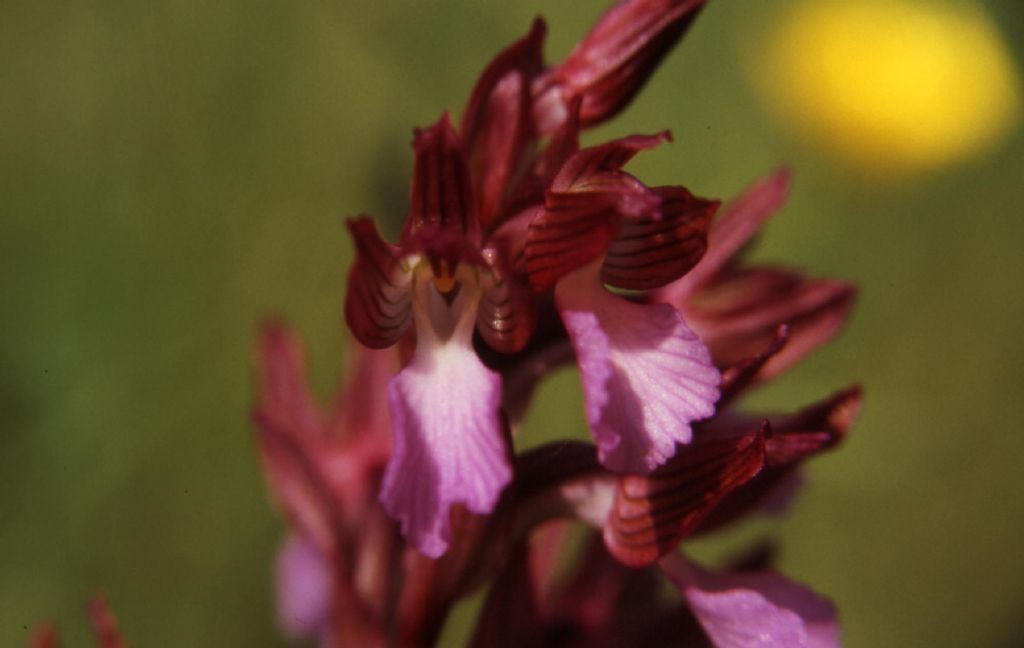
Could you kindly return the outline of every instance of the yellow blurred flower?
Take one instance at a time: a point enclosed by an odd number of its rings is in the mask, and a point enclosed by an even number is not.
[[[912,171],[934,167],[973,155],[997,141],[1015,125],[1020,114],[1021,94],[1018,70],[994,22],[979,6],[924,0],[800,0],[781,16],[762,43],[758,43],[749,67],[760,90],[776,113],[805,136],[825,144],[862,168],[881,173]]]

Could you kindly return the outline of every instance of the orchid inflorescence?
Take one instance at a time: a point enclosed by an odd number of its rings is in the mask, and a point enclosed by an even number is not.
[[[582,148],[579,133],[614,116],[628,104],[704,6],[700,0],[626,0],[612,7],[562,63],[548,67],[543,60],[544,21],[538,18],[527,35],[498,54],[481,74],[457,125],[446,114],[412,139],[415,156],[409,212],[397,244],[385,242],[368,216],[348,220],[357,255],[349,276],[344,316],[353,335],[348,381],[333,409],[320,412],[308,394],[300,346],[281,324],[270,324],[262,337],[263,392],[256,415],[268,479],[292,526],[278,562],[280,622],[288,634],[331,645],[428,644],[436,641],[453,603],[488,583],[489,589],[472,640],[475,645],[608,645],[827,646],[839,643],[834,609],[827,600],[768,571],[764,554],[719,571],[706,570],[677,551],[680,542],[754,511],[780,506],[797,485],[802,461],[838,443],[855,418],[861,394],[853,387],[789,416],[755,415],[734,411],[732,404],[743,391],[778,374],[838,333],[849,312],[855,289],[846,283],[809,279],[783,268],[743,266],[737,257],[762,223],[785,200],[789,174],[776,171],[725,208],[680,186],[650,187],[623,169],[633,156],[670,140],[669,133],[630,136]],[[538,382],[551,370],[575,359],[582,381],[585,415],[595,445],[565,440],[515,454],[513,437]],[[553,575],[567,537],[564,520],[578,520],[597,529],[579,562],[559,579]],[[678,588],[682,599],[668,603],[659,594],[658,569]]]
[[[332,410],[320,411],[309,394],[300,346],[281,323],[269,324],[261,335],[262,394],[255,414],[268,481],[292,525],[278,562],[280,623],[289,635],[332,645],[429,644],[437,639],[453,603],[487,583],[489,588],[473,638],[474,645],[607,645],[836,646],[838,634],[833,605],[806,589],[766,570],[764,555],[716,572],[699,566],[677,551],[680,542],[758,510],[779,506],[796,485],[803,460],[840,442],[857,413],[860,391],[851,387],[790,416],[736,412],[731,405],[743,391],[777,375],[839,332],[849,312],[855,289],[844,282],[808,279],[788,269],[742,265],[738,255],[788,192],[788,173],[776,172],[724,208],[679,186],[650,187],[623,169],[636,154],[669,141],[670,134],[635,135],[581,148],[580,133],[613,117],[628,104],[703,8],[700,0],[626,0],[612,7],[563,62],[547,67],[543,59],[544,20],[485,67],[457,124],[446,114],[413,137],[414,167],[408,216],[397,243],[385,242],[368,216],[347,221],[356,249],[343,310],[353,337],[348,380]],[[581,377],[585,416],[595,444],[564,440],[515,454],[513,439],[538,382],[551,370],[575,359]],[[558,579],[553,571],[566,541],[564,520],[578,520],[598,530],[574,568]],[[659,596],[658,569],[683,595],[673,603]]]

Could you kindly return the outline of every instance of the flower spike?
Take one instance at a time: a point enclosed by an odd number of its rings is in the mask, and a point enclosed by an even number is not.
[[[446,112],[432,125],[414,131],[410,205],[397,244],[386,242],[368,216],[347,220],[356,255],[347,279],[344,317],[357,342],[349,346],[344,381],[327,408],[312,397],[302,344],[279,322],[262,329],[257,350],[256,446],[272,498],[288,525],[275,565],[278,623],[288,638],[328,648],[435,645],[457,600],[489,585],[472,646],[538,645],[834,648],[839,636],[834,606],[806,588],[768,572],[769,552],[726,563],[728,572],[707,571],[678,553],[678,544],[749,513],[782,511],[799,485],[804,461],[841,443],[859,412],[861,391],[851,387],[790,415],[751,414],[731,409],[744,391],[779,372],[835,335],[847,318],[855,291],[842,281],[812,280],[785,268],[741,266],[741,251],[786,197],[789,175],[778,171],[718,213],[719,201],[700,198],[681,186],[649,187],[624,168],[636,154],[672,139],[669,132],[635,135],[580,149],[581,131],[607,120],[627,106],[704,6],[706,0],[619,0],[562,63],[546,69],[542,54],[547,25],[541,19],[484,67],[456,127]],[[583,412],[594,442],[562,440],[515,453],[514,436],[536,385],[558,366],[577,362],[583,389]],[[101,594],[88,609],[101,648],[125,648],[115,617]],[[33,648],[57,648],[56,627],[46,623],[29,639]],[[580,560],[566,560],[578,522],[589,527]],[[665,596],[663,576],[675,582],[679,596]]]

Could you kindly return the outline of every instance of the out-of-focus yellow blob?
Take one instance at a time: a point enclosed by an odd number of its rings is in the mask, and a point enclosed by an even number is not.
[[[806,136],[828,145],[862,168],[881,173],[918,170],[942,165],[981,151],[1002,136],[1019,120],[1021,97],[1019,74],[1011,55],[990,17],[979,6],[946,3],[936,0],[803,0],[787,11],[752,52],[751,69],[756,83],[773,108]]]

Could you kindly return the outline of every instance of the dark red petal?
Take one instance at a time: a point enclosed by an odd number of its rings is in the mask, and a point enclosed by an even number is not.
[[[527,277],[527,269],[525,259],[525,249],[529,226],[532,221],[542,214],[544,208],[538,205],[527,209],[504,221],[498,229],[492,233],[487,242],[487,247],[497,250],[503,260],[515,275],[523,278]]]
[[[579,141],[580,123],[579,116],[582,100],[577,98],[569,107],[567,119],[552,135],[548,143],[537,160],[535,166],[535,171],[537,175],[547,186],[567,160],[579,151]]]
[[[683,187],[662,187],[653,189],[661,198],[660,218],[644,217],[623,220],[619,234],[609,248],[602,269],[602,280],[606,283],[622,289],[642,290],[660,287],[678,278],[694,267],[704,254],[707,246],[707,226],[720,203],[695,197]]]
[[[501,543],[517,539],[508,536],[506,528],[510,523],[517,533],[526,534],[546,521],[558,518],[578,519],[599,528],[607,516],[618,476],[604,469],[598,462],[594,446],[588,443],[572,441],[561,441],[547,444],[521,453],[515,457],[514,470],[515,482],[506,492],[501,504],[492,516],[490,527],[502,531]]]
[[[535,496],[553,487],[559,487],[577,478],[590,474],[607,473],[597,461],[595,447],[588,443],[576,441],[559,441],[549,443],[520,453],[515,458],[516,489],[515,494],[517,499],[525,500]]]
[[[526,413],[537,385],[557,368],[574,362],[575,355],[560,316],[552,300],[535,297],[537,307],[533,333],[526,347],[514,355],[493,352],[485,345],[478,345],[477,349],[488,365],[502,374],[503,394],[502,406],[512,423],[518,423]]]
[[[88,613],[95,638],[99,648],[126,648],[126,644],[123,639],[115,616],[109,604],[107,597],[102,593],[98,593],[90,600],[88,606]]]
[[[533,141],[535,130],[532,117],[531,83],[543,66],[542,49],[546,28],[543,20],[537,17],[529,34],[500,53],[486,68],[477,82],[463,116],[460,133],[468,159],[481,225],[486,228],[498,215],[504,199],[511,188],[513,176],[525,171],[523,158],[529,144]]]
[[[542,210],[538,207],[525,211],[505,221],[489,238],[487,247],[482,254],[484,263],[480,271],[482,294],[478,308],[477,329],[490,347],[506,354],[522,351],[536,327],[537,303],[530,286],[525,263],[524,248],[529,224]]]
[[[789,337],[789,327],[781,324],[776,330],[775,337],[767,347],[757,355],[745,359],[729,367],[722,372],[721,396],[717,404],[719,412],[754,380],[767,361],[779,352],[785,345]]]
[[[477,307],[477,330],[489,346],[503,353],[514,353],[523,349],[529,340],[536,321],[536,308],[533,294],[528,284],[524,283],[525,277],[516,277],[511,268],[511,263],[506,261],[498,250],[492,249],[485,252],[488,265],[480,270],[481,299]]]
[[[833,448],[843,440],[859,414],[862,400],[862,392],[859,386],[853,386],[787,417],[772,417],[772,432],[766,440],[767,463],[771,466],[789,465],[823,450]]]
[[[579,151],[579,125],[578,114],[580,103],[578,99],[569,109],[569,115],[562,124],[552,135],[547,144],[534,158],[531,171],[519,181],[508,202],[507,211],[511,213],[520,212],[543,202],[544,192],[551,184],[554,177],[567,160]]]
[[[718,528],[754,510],[761,509],[769,502],[778,497],[779,491],[791,488],[799,474],[797,470],[804,460],[824,450],[832,448],[844,439],[854,422],[861,404],[861,390],[855,386],[842,391],[793,415],[785,416],[770,416],[771,428],[765,436],[765,468],[748,483],[729,494],[701,524],[697,532],[704,533]],[[739,429],[760,425],[753,416],[730,424]],[[736,434],[725,430],[705,430],[709,435]]]
[[[401,247],[407,250],[415,239],[434,238],[439,232],[449,237],[469,239],[470,244],[478,244],[480,233],[467,165],[459,140],[446,113],[430,128],[415,131],[413,143],[415,158],[409,215],[401,236]]]
[[[710,347],[716,363],[720,366],[730,366],[757,354],[771,342],[779,325],[784,324],[790,326],[790,336],[786,346],[766,362],[758,376],[762,380],[776,375],[834,337],[841,330],[849,315],[856,292],[855,286],[840,281],[808,279],[787,269],[754,268],[721,273],[703,289],[682,305],[687,319]]]
[[[558,172],[569,158],[578,153],[580,149],[580,101],[576,100],[569,108],[568,116],[549,138],[548,142],[535,157],[530,170],[518,181],[505,209],[510,213],[521,212],[544,202],[544,193]]]
[[[385,348],[395,343],[411,324],[411,301],[407,275],[400,268],[401,253],[397,247],[382,241],[371,218],[361,217],[347,222],[356,247],[356,259],[349,273],[345,309],[346,321],[353,334],[359,342],[371,348]]]
[[[711,226],[708,236],[708,250],[697,266],[679,280],[668,286],[660,292],[657,300],[678,305],[683,304],[693,292],[705,284],[721,270],[731,264],[761,226],[784,202],[788,194],[790,182],[789,171],[781,169],[750,187],[738,198],[732,201],[719,211],[718,217]]]
[[[793,305],[802,304],[797,315],[786,319],[791,331],[791,339],[784,348],[767,362],[758,376],[758,380],[767,380],[778,375],[838,335],[843,329],[850,316],[857,294],[857,287],[849,283],[832,280],[810,280],[804,286],[799,299],[793,299]]]
[[[531,223],[528,231],[525,258],[531,284],[537,292],[548,290],[566,274],[603,255],[617,234],[621,218],[616,206],[616,201],[606,196],[595,196],[584,193],[549,193],[542,214]]]
[[[639,151],[653,148],[663,142],[671,140],[671,135],[667,130],[655,135],[633,135],[580,151],[567,160],[553,180],[551,188],[557,191],[567,191],[579,188],[601,174],[620,171]]]
[[[773,215],[784,203],[788,196],[791,182],[790,172],[783,167],[749,187],[743,194],[728,205],[720,218],[714,224],[709,235],[709,245],[714,251],[700,268],[712,272],[719,270],[735,257],[751,239],[765,221]]]
[[[263,333],[260,350],[262,387],[261,398],[253,416],[260,432],[258,439],[267,481],[273,494],[293,523],[329,556],[340,533],[340,508],[322,471],[310,450],[323,434],[323,424],[314,406],[305,377],[305,364],[299,344],[279,323],[267,327]]]
[[[686,31],[704,4],[704,0],[634,0],[620,3],[605,14],[585,38],[562,63],[553,69],[537,88],[537,95],[558,88],[567,104],[577,97],[582,97],[581,121],[585,127],[594,125],[615,115],[631,101],[666,55]]]
[[[722,438],[681,447],[674,458],[657,471],[647,476],[626,476],[620,480],[613,509],[604,530],[605,542],[610,552],[625,565],[638,566],[651,564],[676,547],[679,542],[689,535],[727,494],[751,479],[762,469],[765,457],[765,427],[731,438]]]
[[[273,321],[263,328],[259,344],[258,356],[260,361],[261,393],[255,416],[261,425],[265,424],[288,429],[301,437],[311,437],[319,432],[321,421],[311,396],[306,377],[305,359],[299,344],[282,323]]]
[[[655,146],[670,136],[667,132],[652,136],[632,136],[581,151],[569,158],[555,177],[545,199],[543,211],[530,223],[526,241],[525,256],[531,284],[538,291],[549,289],[564,275],[603,255],[617,235],[623,218],[656,217],[661,204],[661,196],[621,169],[639,151]]]

